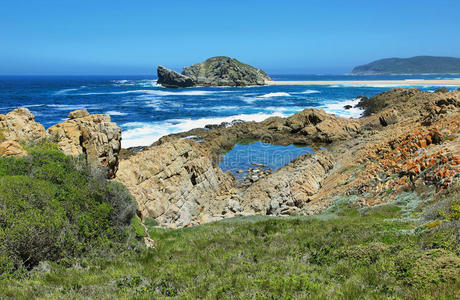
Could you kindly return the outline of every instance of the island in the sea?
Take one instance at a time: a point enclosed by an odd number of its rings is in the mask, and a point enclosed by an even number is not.
[[[263,85],[271,79],[264,71],[243,63],[233,58],[222,56],[218,56],[210,58],[203,62],[184,68],[181,74],[159,65],[157,70],[158,78],[158,83],[169,88],[180,88],[198,86],[246,86]]]
[[[376,75],[399,74],[460,74],[460,58],[450,57],[428,56],[415,56],[417,57],[405,58],[388,58],[382,59],[363,65],[355,67],[350,74],[355,75]]]

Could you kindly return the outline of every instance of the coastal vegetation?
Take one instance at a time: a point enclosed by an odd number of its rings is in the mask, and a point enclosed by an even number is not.
[[[238,217],[194,227],[175,230],[157,228],[154,223],[146,222],[155,245],[154,249],[135,249],[119,248],[117,255],[112,257],[106,255],[83,257],[70,264],[55,262],[42,263],[22,278],[3,278],[0,287],[1,297],[28,298],[125,298],[148,299],[152,298],[179,299],[246,299],[250,298],[293,299],[453,299],[459,296],[460,249],[458,242],[459,222],[458,193],[460,189],[457,185],[434,198],[432,193],[410,195],[411,201],[401,201],[370,208],[359,208],[349,199],[335,199],[335,211],[315,216],[295,216],[280,218],[264,216]]]
[[[166,136],[154,145],[120,155],[120,129],[105,115],[90,115],[85,109],[69,112],[69,119],[45,130],[27,109],[20,108],[0,117],[5,139],[0,146],[0,298],[30,299],[86,298],[103,299],[124,298],[147,299],[155,298],[174,299],[280,299],[457,299],[460,295],[460,269],[459,146],[460,122],[458,116],[459,92],[442,89],[430,93],[412,89],[396,88],[362,101],[363,109],[371,115],[358,119],[343,119],[315,109],[307,109],[288,118],[273,118],[260,122],[240,122],[207,130],[195,130],[193,136],[202,142],[182,138],[192,134]],[[246,186],[239,186],[232,175],[222,171],[214,159],[215,154],[244,139],[264,140],[264,136],[279,144],[325,144],[313,153],[300,156],[274,172],[265,174]]]
[[[43,142],[38,145],[25,147],[29,156],[21,157],[0,157],[0,279],[21,278],[44,261],[52,261],[65,266],[72,265],[78,257],[111,252],[118,252],[117,248],[124,248],[134,237],[134,228],[130,224],[135,217],[136,203],[125,187],[118,183],[108,181],[99,169],[93,169],[88,167],[84,158],[65,156],[53,143]]]

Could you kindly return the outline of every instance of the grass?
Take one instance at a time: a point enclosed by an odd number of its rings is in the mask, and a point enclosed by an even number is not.
[[[30,157],[16,159],[0,159],[0,262],[0,298],[28,299],[32,298],[53,299],[111,299],[116,298],[159,299],[458,299],[460,295],[460,185],[436,195],[428,191],[414,191],[399,194],[391,204],[367,208],[356,208],[358,195],[336,196],[326,213],[313,216],[271,217],[267,216],[238,217],[195,227],[174,230],[158,228],[155,220],[146,218],[143,225],[130,206],[131,197],[122,186],[113,185],[46,144],[36,148],[29,148]],[[144,224],[155,244],[155,249],[147,249],[138,243],[145,235]],[[79,239],[61,239],[70,233]],[[82,246],[76,251],[72,249],[73,244]],[[27,257],[20,269],[22,257]],[[33,265],[28,257],[35,257]]]
[[[23,280],[7,280],[0,284],[0,296],[16,298],[69,298],[204,299],[389,299],[453,299],[459,296],[460,285],[458,280],[460,259],[455,248],[443,246],[442,240],[452,240],[452,232],[446,231],[420,229],[415,223],[398,219],[401,215],[401,208],[392,204],[369,209],[344,208],[335,214],[278,218],[259,216],[235,218],[195,227],[176,230],[154,228],[155,223],[149,228],[152,239],[156,241],[156,248],[122,253],[111,258],[91,258],[79,265],[68,268],[54,263],[49,263]]]

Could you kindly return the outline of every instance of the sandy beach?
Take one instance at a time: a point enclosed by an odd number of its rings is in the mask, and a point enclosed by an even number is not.
[[[393,86],[412,86],[419,85],[442,86],[460,86],[460,79],[446,80],[431,80],[416,79],[412,80],[378,80],[374,81],[360,80],[338,81],[266,81],[266,85],[380,85],[384,86],[388,85]]]

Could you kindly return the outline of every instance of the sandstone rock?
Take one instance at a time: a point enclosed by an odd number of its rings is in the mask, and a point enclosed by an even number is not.
[[[209,152],[201,144],[188,140],[181,140],[177,139],[138,152],[120,161],[117,179],[126,186],[137,200],[139,208],[144,216],[153,218],[158,221],[160,225],[165,226],[173,225],[180,227],[188,226],[194,222],[206,222],[202,218],[211,220],[213,216],[220,214],[224,210],[234,191],[234,182],[232,177],[221,171],[213,160]],[[210,218],[203,217],[206,213]]]
[[[34,115],[26,108],[20,107],[4,115],[0,113],[0,130],[3,135],[5,139],[10,140],[21,142],[36,142],[42,139],[45,135],[45,131],[44,126],[34,121]]]
[[[312,214],[321,212],[336,201],[356,205],[376,205],[393,200],[387,192],[400,187],[406,190],[425,184],[434,184],[439,190],[453,183],[460,169],[459,135],[460,125],[460,91],[437,93],[422,92],[416,89],[396,88],[371,98],[376,103],[369,104],[371,115],[358,120],[340,118],[316,109],[307,109],[288,118],[273,117],[259,123],[248,122],[206,130],[195,129],[189,132],[164,137],[151,147],[128,156],[120,165],[124,175],[117,179],[126,184],[138,201],[144,214],[158,220],[162,226],[174,228],[194,225],[240,215],[265,214],[273,215]],[[235,188],[234,179],[216,166],[212,155],[233,147],[239,140],[256,139],[271,143],[280,144],[300,143],[310,145],[320,142],[325,148],[316,148],[314,154],[305,154],[273,173],[269,170],[249,168],[245,181],[239,184],[242,188]],[[430,130],[424,129],[423,118],[429,114],[437,116],[431,120]],[[199,143],[179,138],[193,135],[204,142]]]
[[[164,87],[171,88],[180,88],[191,87],[197,84],[196,83],[192,78],[191,78],[178,73],[174,71],[168,69],[162,66],[158,66],[157,71],[158,79],[157,83],[163,85]]]
[[[68,118],[72,120],[73,119],[75,119],[89,116],[90,115],[87,109],[83,109],[79,110],[76,110],[69,113]]]
[[[327,151],[323,150],[311,155],[307,154],[298,158],[269,176],[261,179],[249,187],[243,195],[242,205],[245,211],[252,211],[270,215],[293,214],[295,209],[288,209],[285,207],[296,207],[300,210],[308,201],[309,197],[317,192],[320,188],[322,182],[332,168],[334,162],[332,157]]]
[[[56,142],[61,150],[67,155],[76,156],[84,154],[89,164],[94,167],[105,167],[109,178],[114,178],[118,168],[118,156],[121,146],[121,129],[114,123],[110,121],[110,116],[97,114],[89,115],[86,110],[80,110],[69,113],[69,120],[68,120],[50,127],[46,132],[46,137],[52,141]]]
[[[18,157],[25,156],[28,154],[27,153],[18,142],[11,140],[7,140],[5,141],[0,143],[0,157]]]

